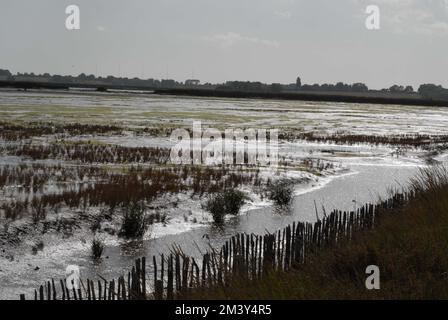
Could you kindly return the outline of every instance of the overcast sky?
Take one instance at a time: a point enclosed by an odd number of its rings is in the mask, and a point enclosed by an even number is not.
[[[364,82],[372,88],[388,87],[393,84],[414,85],[425,83],[437,83],[448,87],[448,0],[208,0],[0,0],[0,68],[6,68],[14,72],[26,72],[76,75],[80,73],[150,78],[173,78],[180,81],[193,77],[205,82],[223,82],[227,80],[256,80],[270,82],[292,83],[299,74],[305,83]],[[65,8],[72,3],[78,5],[81,12],[81,30],[69,31],[65,28]],[[366,7],[371,4],[377,4],[381,11],[381,30],[370,31],[365,28]]]

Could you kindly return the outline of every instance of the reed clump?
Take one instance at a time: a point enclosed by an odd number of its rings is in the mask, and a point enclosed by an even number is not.
[[[448,143],[448,135],[409,134],[391,135],[380,135],[358,134],[341,133],[329,134],[320,134],[312,132],[303,132],[297,133],[288,131],[279,134],[279,139],[291,141],[303,140],[306,141],[322,143],[326,143],[330,142],[342,145],[367,144],[376,145],[401,146],[416,148],[439,144],[443,144]]]
[[[233,189],[227,189],[210,197],[206,202],[205,207],[212,215],[213,219],[216,224],[220,224],[224,223],[224,219],[227,214],[233,215],[237,215],[247,199],[247,197],[245,193],[241,191]]]
[[[272,182],[267,186],[269,199],[273,201],[276,205],[281,207],[286,206],[290,204],[293,198],[294,185],[293,181],[286,179],[276,181]]]
[[[122,225],[119,234],[119,236],[130,239],[142,238],[149,226],[149,222],[146,214],[145,213],[145,207],[143,203],[138,201],[128,203],[123,206],[123,216]]]
[[[101,258],[105,248],[105,244],[104,241],[97,237],[94,237],[91,243],[91,251],[92,257],[94,260],[98,260]]]
[[[113,125],[86,124],[74,123],[35,122],[28,122],[17,124],[16,123],[0,122],[0,138],[1,138],[7,141],[18,141],[46,135],[55,135],[61,137],[65,136],[88,135],[100,135],[118,133],[120,133],[124,130],[120,127]]]

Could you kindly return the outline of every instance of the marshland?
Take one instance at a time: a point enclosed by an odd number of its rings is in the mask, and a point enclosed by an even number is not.
[[[201,98],[115,92],[69,92],[1,90],[0,98],[0,298],[15,299],[20,294],[32,295],[35,288],[51,278],[63,278],[68,265],[80,265],[82,277],[93,279],[113,279],[128,271],[138,257],[166,254],[179,247],[190,256],[199,257],[208,250],[219,248],[234,234],[262,235],[279,230],[294,222],[316,222],[334,210],[355,210],[369,203],[375,203],[409,187],[420,169],[444,164],[448,146],[448,109],[441,107],[420,107],[414,106],[219,98]],[[170,148],[176,143],[170,139],[171,132],[177,128],[191,129],[194,121],[201,121],[204,128],[279,129],[279,163],[277,167],[244,166],[177,165],[170,162]]]

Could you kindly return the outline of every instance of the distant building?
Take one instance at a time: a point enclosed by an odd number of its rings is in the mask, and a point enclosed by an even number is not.
[[[302,86],[301,78],[299,77],[297,77],[296,82],[296,89],[300,89]]]
[[[189,79],[185,81],[185,85],[188,86],[196,86],[200,85],[200,80],[194,79]]]

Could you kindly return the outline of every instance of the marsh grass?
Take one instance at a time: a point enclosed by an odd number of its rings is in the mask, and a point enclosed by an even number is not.
[[[412,148],[429,146],[431,145],[448,143],[448,135],[438,135],[416,134],[384,135],[351,134],[345,133],[339,133],[323,135],[312,132],[302,132],[286,131],[279,134],[279,139],[283,140],[292,141],[301,140],[322,143],[331,142],[342,145],[366,144],[375,145],[386,145],[393,146],[414,147]]]
[[[121,205],[134,201],[145,201],[149,203],[162,195],[190,192],[191,197],[200,197],[206,194],[213,194],[218,193],[225,189],[238,187],[244,185],[260,186],[262,181],[257,170],[246,171],[242,168],[223,168],[184,166],[169,166],[157,167],[133,166],[113,167],[51,165],[35,164],[21,164],[17,166],[11,165],[0,167],[0,188],[10,190],[12,199],[18,190],[25,195],[25,199],[21,199],[4,201],[0,206],[0,213],[6,218],[12,220],[27,216],[32,216],[36,222],[45,218],[46,213],[56,213],[64,209],[73,209],[80,210],[82,215],[86,215],[92,207],[96,208],[109,209],[109,216],[113,215]],[[155,222],[166,222],[166,215],[161,214],[152,217]],[[56,187],[58,192],[46,193],[44,189],[48,186]],[[92,225],[93,231],[99,225]]]
[[[72,123],[67,123],[63,124],[50,122],[46,123],[42,122],[28,122],[22,123],[0,122],[0,137],[7,141],[16,141],[47,135],[65,135],[69,136],[93,134],[103,135],[102,134],[120,133],[123,129],[117,126],[111,125],[88,124]]]
[[[87,141],[69,143],[54,143],[47,145],[35,145],[28,143],[22,143],[18,145],[9,145],[4,147],[4,151],[9,155],[27,158],[34,160],[41,160],[50,159],[68,161],[74,161],[82,163],[108,164],[112,163],[119,164],[143,163],[162,164],[168,164],[170,153],[169,149],[161,148],[140,147],[136,148],[94,143],[90,143]]]

